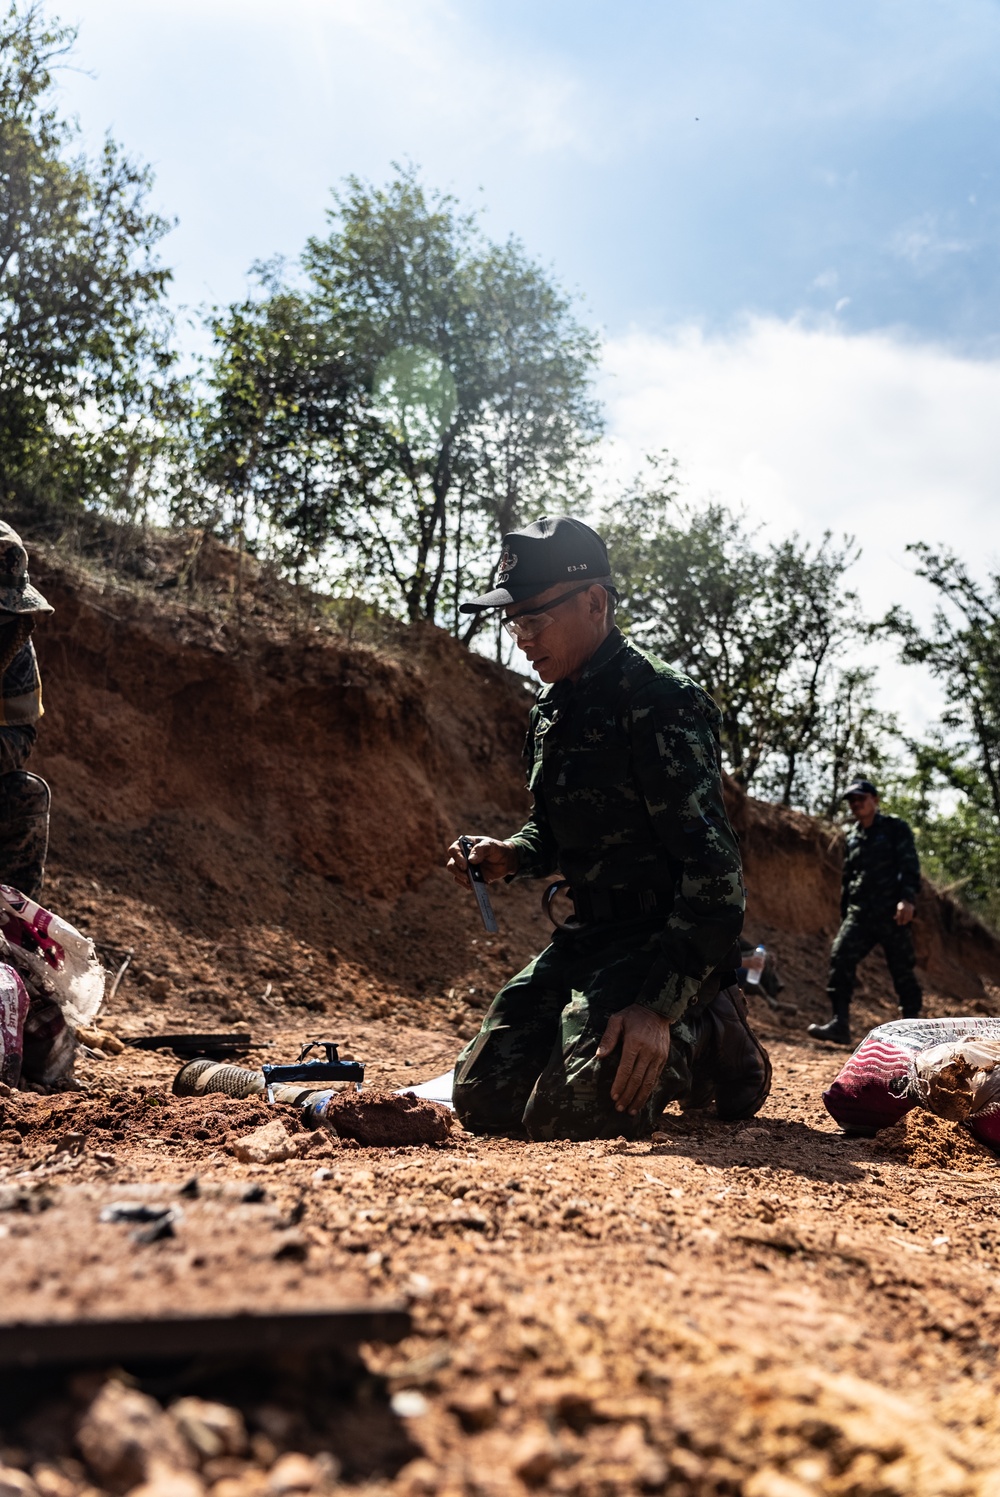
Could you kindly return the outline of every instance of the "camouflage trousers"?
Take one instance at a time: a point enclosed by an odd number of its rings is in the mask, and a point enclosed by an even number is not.
[[[595,1054],[610,1016],[633,1002],[658,954],[662,919],[589,927],[557,929],[551,944],[500,991],[485,1017],[479,1035],[464,1048],[456,1064],[453,1100],[458,1118],[470,1132],[545,1139],[573,1140],[647,1137],[667,1102],[690,1096],[694,1062],[709,1033],[702,1011],[715,995],[699,1000],[671,1029],[671,1053],[658,1088],[644,1110],[635,1117],[616,1111],[610,1091],[621,1055],[620,1047],[600,1061]]]
[[[0,776],[0,882],[13,887],[33,898],[41,891],[48,845],[50,793],[47,783],[38,776],[23,770],[14,770]]]
[[[904,1017],[917,1017],[922,1009],[922,993],[914,971],[916,963],[912,932],[909,926],[899,926],[889,917],[875,917],[862,910],[849,909],[834,940],[831,954],[828,978],[828,992],[834,1012],[841,1006],[846,1010],[855,986],[857,965],[877,946],[882,947]]]

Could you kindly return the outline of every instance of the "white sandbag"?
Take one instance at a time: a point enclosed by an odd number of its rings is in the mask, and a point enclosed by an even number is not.
[[[925,1049],[914,1057],[910,1066],[910,1091],[924,1108],[943,1118],[966,1123],[978,1138],[995,1147],[1000,1141],[1000,1039],[970,1036]]]
[[[106,974],[97,957],[94,943],[67,922],[11,887],[0,884],[0,935],[7,944],[13,964],[36,979],[41,987],[59,1006],[68,1022],[76,1026],[91,1024],[103,1002]]]

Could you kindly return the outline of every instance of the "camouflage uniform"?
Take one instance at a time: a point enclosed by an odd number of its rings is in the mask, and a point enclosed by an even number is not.
[[[26,552],[16,531],[0,520],[0,880],[32,897],[41,889],[48,840],[49,788],[43,779],[26,771],[23,767],[35,743],[38,722],[43,714],[41,685],[35,653],[30,637],[37,618],[54,611],[29,580]]]
[[[41,685],[34,648],[28,635],[29,620],[9,620],[0,615],[0,881],[34,898],[42,887],[49,828],[49,788],[44,780],[22,768],[35,744],[37,720],[42,716]]]
[[[842,923],[832,946],[827,989],[834,1012],[846,1014],[854,988],[857,964],[878,944],[882,947],[904,1017],[918,1017],[922,1007],[922,993],[914,972],[916,962],[911,928],[896,924],[893,917],[899,900],[915,904],[920,885],[919,861],[911,829],[905,821],[879,812],[868,829],[858,824],[848,834],[843,874],[841,906]]]
[[[460,1121],[473,1132],[526,1133],[537,1139],[646,1136],[667,1100],[690,1097],[694,1066],[709,1054],[724,1006],[745,1004],[734,979],[745,900],[738,847],[724,808],[720,769],[719,712],[711,698],[688,678],[630,643],[614,628],[574,684],[563,680],[543,693],[532,711],[525,748],[535,809],[512,842],[521,854],[517,877],[540,877],[558,868],[571,885],[577,917],[555,932],[552,944],[499,992],[478,1034],[457,1061],[454,1100]],[[641,1115],[618,1114],[609,1094],[621,1051],[599,1061],[595,1054],[609,1016],[632,1003],[644,1004],[671,1021],[671,1055],[657,1091]],[[726,1115],[725,1074],[714,1074],[720,1116]]]

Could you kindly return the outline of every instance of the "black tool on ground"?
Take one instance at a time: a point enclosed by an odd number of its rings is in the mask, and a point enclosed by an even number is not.
[[[0,1325],[0,1369],[46,1367],[107,1361],[114,1365],[134,1359],[143,1363],[176,1357],[205,1359],[207,1347],[216,1356],[260,1357],[263,1353],[320,1350],[368,1341],[397,1342],[411,1332],[411,1313],[397,1301],[373,1301],[327,1309],[309,1309],[275,1313],[184,1315],[147,1319],[111,1318],[9,1323]]]
[[[338,1052],[338,1043],[330,1041],[313,1041],[303,1047],[295,1063],[282,1065],[266,1064],[261,1067],[269,1101],[274,1102],[273,1089],[276,1085],[301,1083],[308,1087],[320,1088],[324,1082],[339,1081],[353,1082],[360,1087],[364,1079],[364,1064],[351,1060],[340,1060]],[[326,1059],[306,1060],[310,1052],[317,1049],[325,1051]]]
[[[252,1034],[238,1032],[234,1033],[201,1033],[179,1034],[173,1033],[126,1038],[125,1043],[133,1048],[148,1050],[168,1049],[181,1059],[185,1059],[204,1056],[213,1059],[223,1059],[248,1053],[252,1045]]]
[[[498,928],[489,893],[481,868],[469,861],[473,843],[470,838],[461,836],[458,840],[461,851],[466,860],[468,877],[473,892],[476,898],[485,929],[490,933],[498,933]]]

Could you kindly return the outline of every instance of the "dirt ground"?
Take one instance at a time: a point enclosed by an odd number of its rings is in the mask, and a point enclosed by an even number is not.
[[[995,1493],[1000,1437],[997,1390],[1000,1174],[995,1159],[960,1130],[921,1113],[872,1141],[842,1138],[820,1102],[844,1055],[813,1044],[788,1022],[797,995],[792,979],[780,1013],[755,998],[754,1011],[775,1059],[775,1089],[760,1118],[733,1127],[704,1116],[669,1115],[650,1144],[545,1145],[474,1139],[456,1128],[446,1143],[370,1149],[316,1133],[301,1156],[273,1164],[240,1164],[232,1143],[268,1116],[263,1102],[169,1096],[176,1058],[137,1050],[80,1064],[84,1096],[5,1098],[0,1138],[0,1293],[19,1319],[401,1301],[412,1307],[414,1334],[400,1345],[364,1348],[391,1412],[367,1461],[348,1461],[332,1485],[367,1492],[459,1493],[659,1491],[767,1496]],[[304,1038],[330,1033],[367,1064],[369,1080],[386,1089],[425,1079],[448,1067],[477,1016],[479,992],[427,1004],[368,989],[322,1017],[256,1001],[257,977],[235,988],[217,1011],[152,981],[124,980],[104,1022],[117,1034],[148,1033],[192,1017],[249,1024],[257,1046],[247,1063],[293,1054]],[[192,1478],[223,1497],[260,1489],[284,1442],[262,1435],[246,1460]],[[101,1209],[124,1200],[179,1208],[169,1237],[136,1243],[129,1224],[100,1221]],[[97,890],[101,903],[115,902],[119,937],[167,960],[156,914]],[[71,907],[83,897],[74,876],[56,868],[49,897]],[[472,965],[479,947],[470,909],[466,937]],[[30,1448],[7,1454],[32,1467]]]

